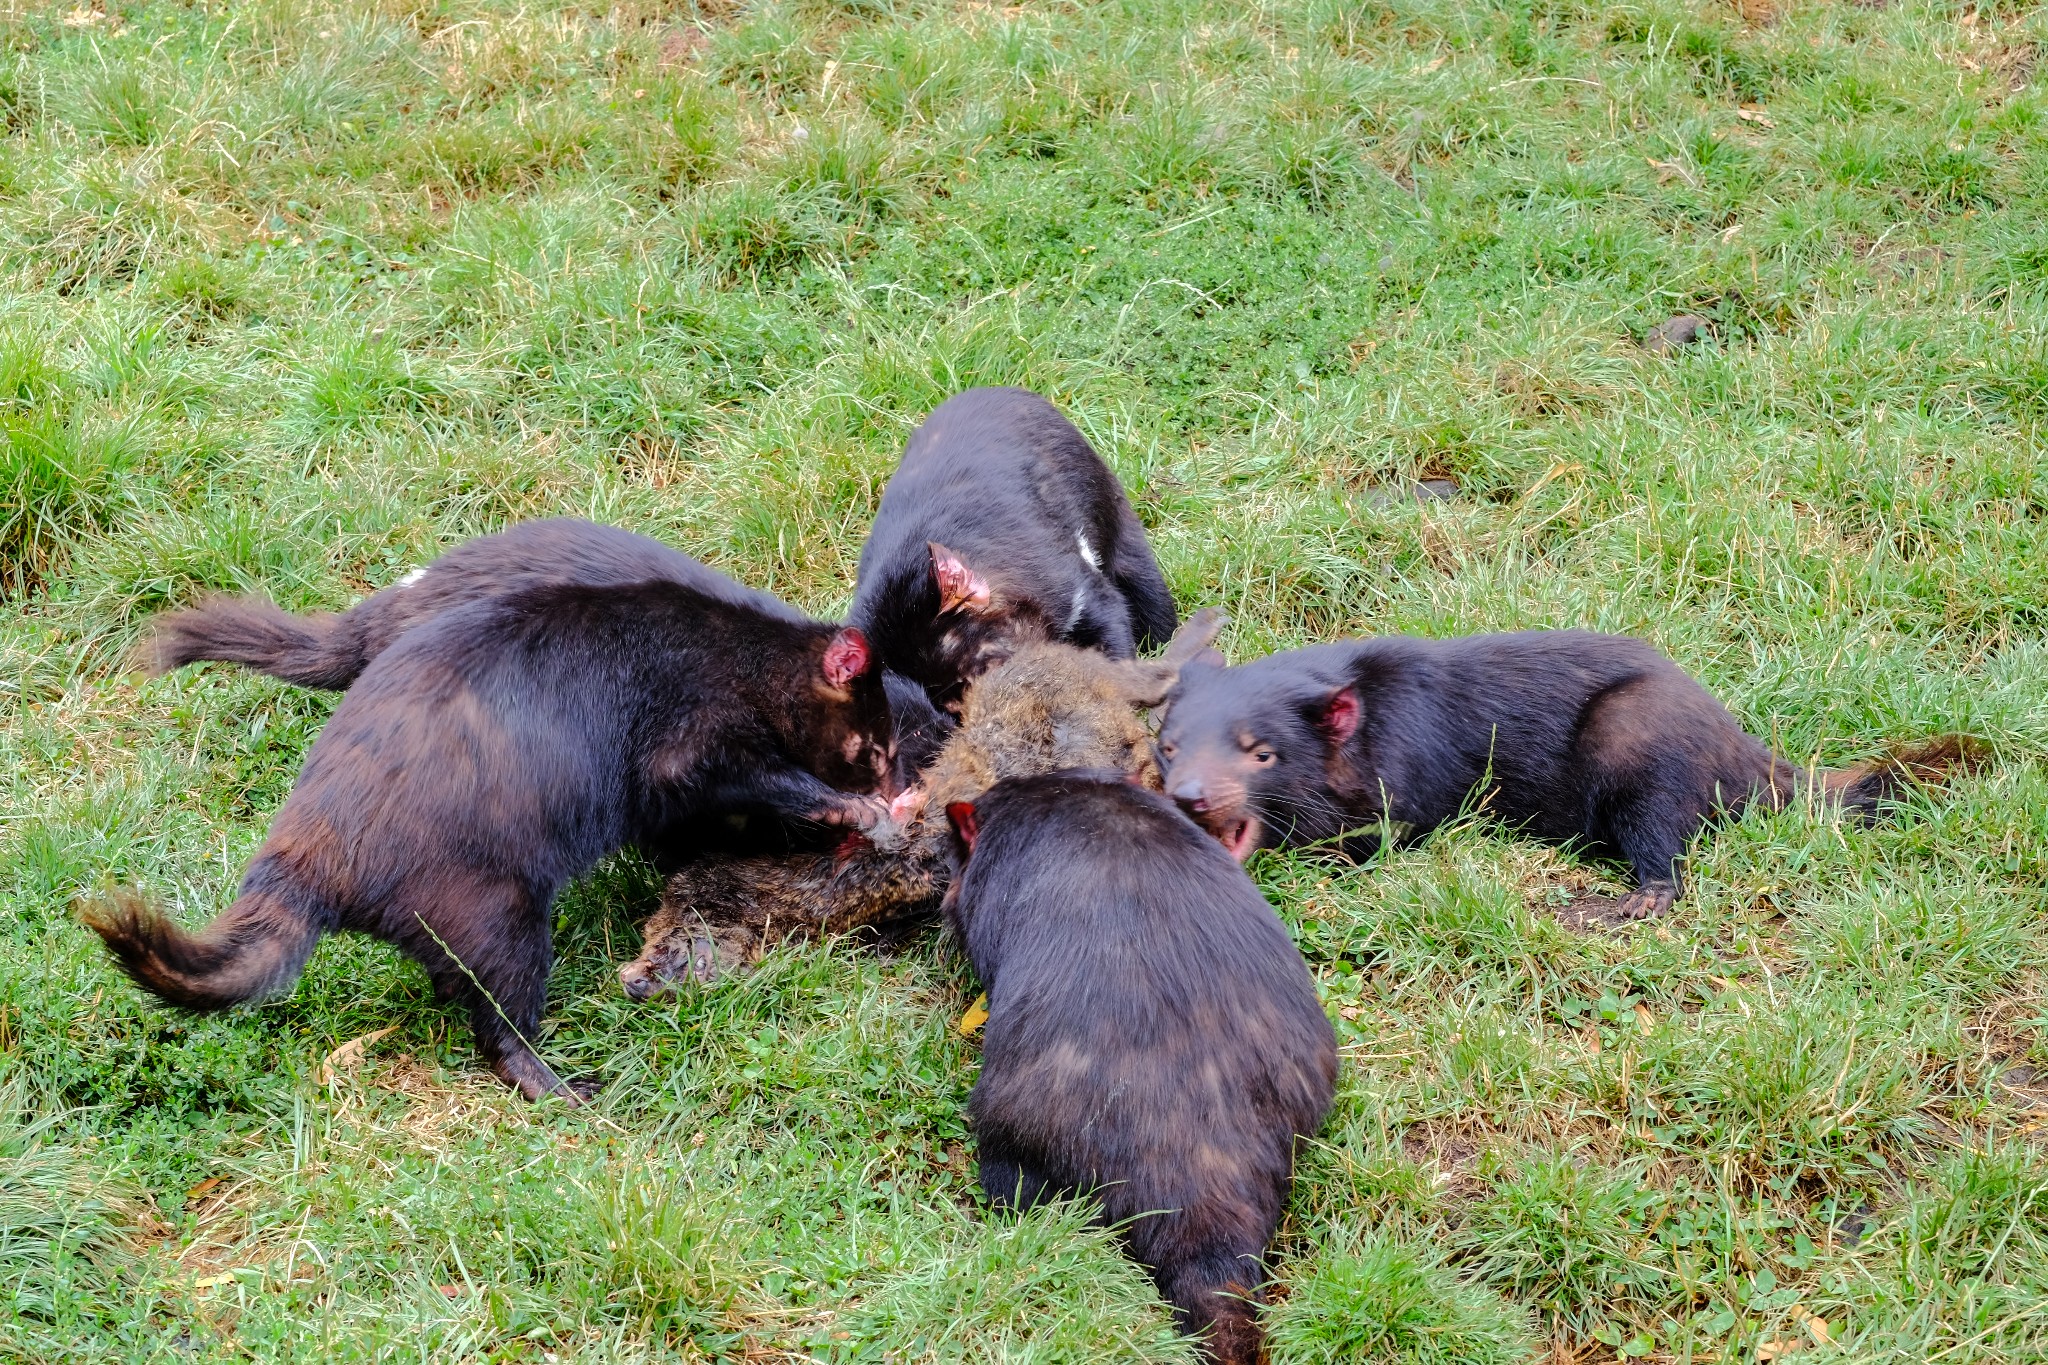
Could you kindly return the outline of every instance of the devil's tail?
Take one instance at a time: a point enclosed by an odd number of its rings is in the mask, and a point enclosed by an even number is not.
[[[299,686],[332,690],[346,689],[366,666],[360,632],[350,613],[307,617],[293,615],[260,598],[216,597],[189,609],[170,613],[157,621],[141,649],[139,662],[153,673],[163,673],[196,661],[217,661],[241,664]]]
[[[171,922],[157,907],[133,892],[121,892],[82,906],[79,917],[99,935],[128,975],[168,1004],[196,1010],[214,1010],[276,993],[296,980],[324,930],[318,921],[269,892],[247,891],[230,907],[197,933],[189,933]]]
[[[1879,758],[1820,774],[1820,789],[1838,801],[1846,813],[1865,822],[1876,818],[1911,791],[1978,768],[1986,757],[1985,745],[1969,736],[1952,734],[1897,747]]]

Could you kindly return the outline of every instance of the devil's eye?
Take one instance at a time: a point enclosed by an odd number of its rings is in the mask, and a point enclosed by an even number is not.
[[[1261,764],[1269,764],[1275,761],[1276,756],[1274,751],[1269,748],[1260,748],[1254,752],[1252,756],[1255,762]]]

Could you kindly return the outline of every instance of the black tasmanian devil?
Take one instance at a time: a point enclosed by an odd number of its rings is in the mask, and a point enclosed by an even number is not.
[[[1054,1194],[1092,1193],[1174,1308],[1183,1331],[1204,1333],[1210,1358],[1233,1365],[1253,1365],[1262,1347],[1253,1299],[1265,1278],[1264,1257],[1290,1189],[1295,1143],[1318,1129],[1334,1093],[1336,1042],[1305,965],[1273,910],[1229,856],[1164,799],[1116,774],[1065,773],[1001,781],[974,801],[948,805],[960,868],[946,906],[990,1001],[981,1070],[969,1103],[983,1187],[998,1205],[1028,1207]]]
[[[1714,697],[1653,647],[1633,638],[1576,631],[1535,631],[1440,640],[1396,636],[1308,647],[1228,668],[1201,663],[1182,671],[1159,733],[1167,792],[1241,860],[1256,848],[1346,838],[1346,852],[1370,852],[1385,829],[1403,840],[1420,837],[1474,804],[1510,826],[1629,863],[1638,885],[1616,909],[1624,919],[1661,914],[1681,892],[1680,860],[1691,837],[1710,821],[1758,801],[1775,810],[1809,786],[1862,817],[1873,813],[1910,783],[1932,777],[1970,758],[1969,741],[1951,735],[1864,765],[1810,776],[1749,735]]]
[[[342,613],[295,616],[260,598],[219,596],[157,618],[140,651],[140,662],[157,674],[199,661],[236,662],[299,686],[344,690],[391,644],[413,626],[471,602],[551,585],[619,586],[648,582],[671,582],[790,621],[810,620],[774,595],[745,586],[660,541],[616,527],[575,518],[547,518],[471,539]],[[898,784],[907,786],[943,742],[949,727],[920,688],[893,674],[885,679],[898,735]]]
[[[963,685],[1021,643],[1050,640],[1097,648],[1117,659],[1131,659],[1140,646],[1163,646],[1177,625],[1174,604],[1140,524],[1113,472],[1072,424],[1046,399],[1015,387],[970,389],[941,404],[912,435],[860,557],[849,621],[867,631],[884,663],[923,684],[941,705],[956,705]]]
[[[550,904],[563,885],[620,846],[661,842],[673,828],[727,807],[768,808],[792,818],[866,826],[880,815],[889,786],[891,723],[880,672],[860,631],[804,621],[674,581],[613,586],[557,585],[528,589],[450,609],[404,633],[361,672],[310,751],[303,771],[245,876],[238,900],[198,934],[186,933],[132,894],[85,907],[85,916],[136,980],[173,1005],[210,1010],[272,993],[294,982],[322,934],[346,929],[389,939],[423,964],[442,998],[466,1000],[483,1057],[528,1097],[570,1092],[534,1051],[550,963]]]

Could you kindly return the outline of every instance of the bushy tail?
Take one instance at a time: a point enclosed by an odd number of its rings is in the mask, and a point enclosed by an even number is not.
[[[1164,1297],[1174,1306],[1177,1324],[1184,1335],[1202,1334],[1203,1358],[1217,1365],[1260,1365],[1265,1359],[1264,1343],[1253,1293],[1260,1272],[1256,1262],[1210,1256],[1154,1276]]]
[[[151,904],[133,892],[122,892],[81,906],[80,919],[101,936],[128,976],[169,1004],[196,1010],[213,1010],[272,994],[295,981],[318,941],[322,927],[267,892],[248,892],[196,935],[180,929]]]
[[[346,689],[366,666],[358,631],[346,615],[297,617],[260,598],[218,597],[160,618],[142,647],[138,663],[157,675],[196,661],[220,661],[245,665],[295,685],[331,690]]]
[[[1965,735],[1953,734],[1898,747],[1880,758],[1821,774],[1821,789],[1839,802],[1846,814],[1862,820],[1872,820],[1912,790],[1940,782],[1952,775],[1969,773],[1981,765],[1988,754],[1982,742]]]

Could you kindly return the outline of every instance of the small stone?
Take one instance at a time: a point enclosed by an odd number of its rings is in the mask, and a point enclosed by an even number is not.
[[[1641,342],[1643,349],[1653,354],[1668,354],[1699,339],[1709,328],[1708,320],[1697,315],[1685,314],[1675,316],[1649,330]]]
[[[1384,508],[1410,501],[1421,503],[1443,500],[1454,500],[1460,496],[1461,490],[1454,481],[1444,478],[1432,478],[1413,483],[1384,485],[1371,488],[1365,491],[1365,501],[1373,507]]]

